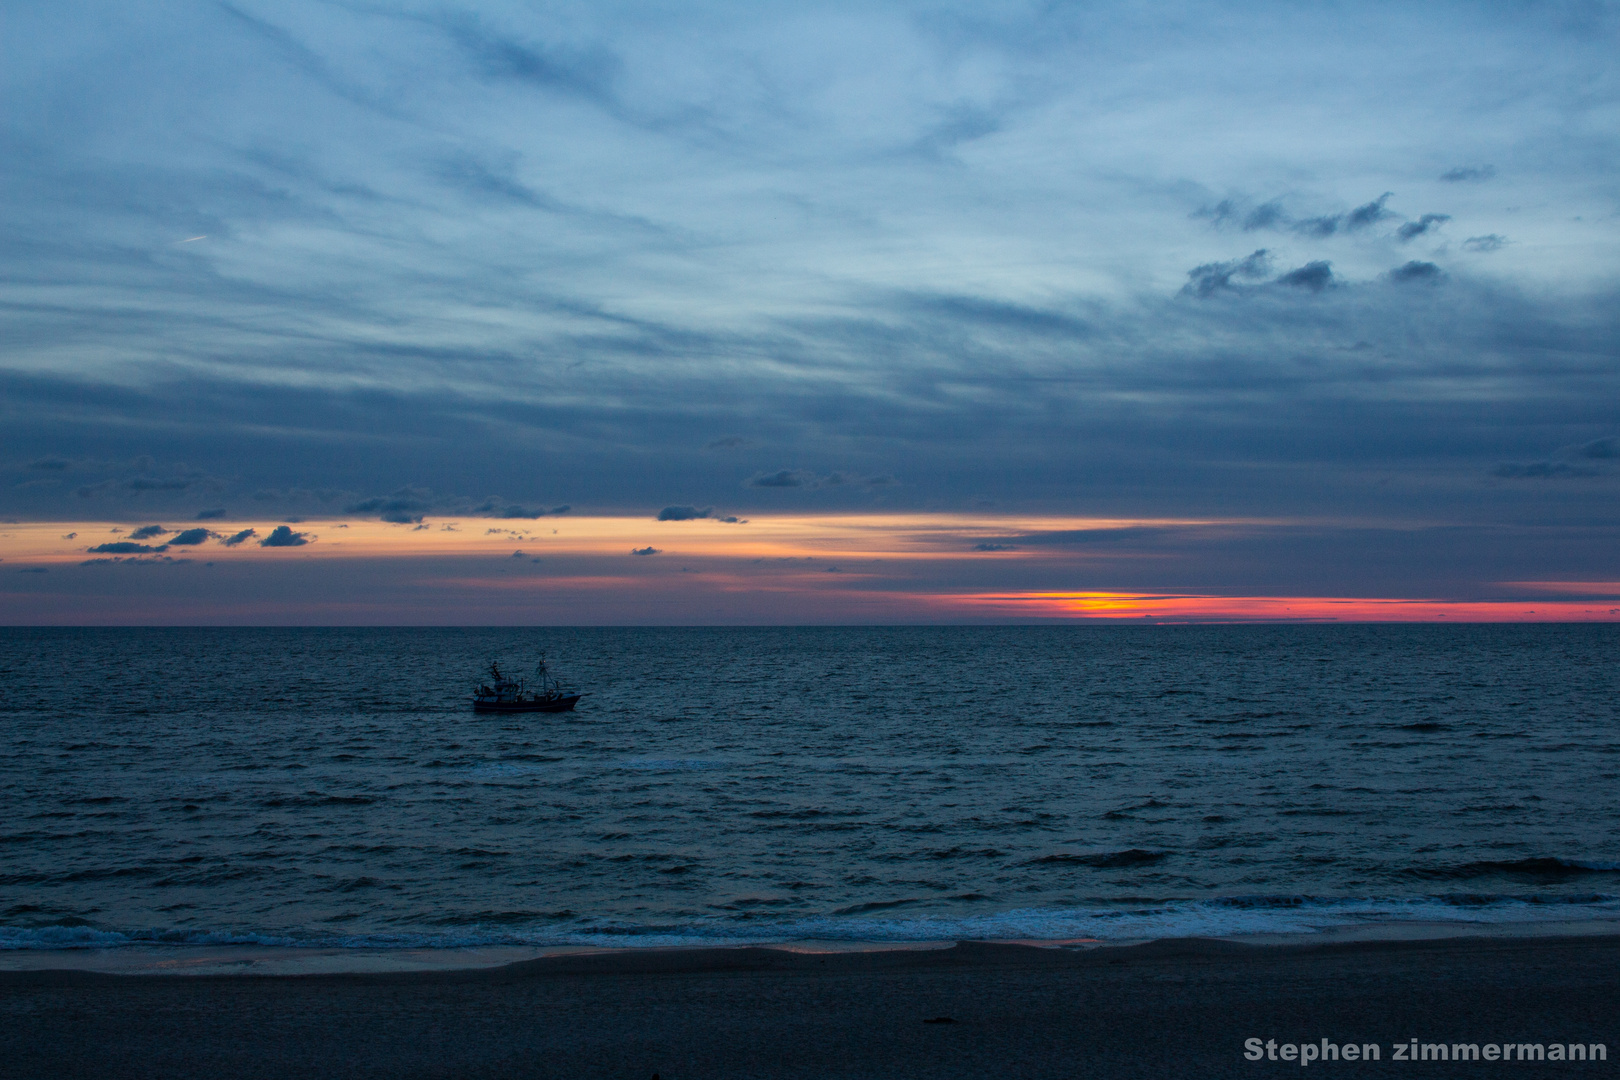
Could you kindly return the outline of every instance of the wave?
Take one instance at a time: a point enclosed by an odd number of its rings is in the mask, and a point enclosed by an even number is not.
[[[1057,853],[1028,860],[1027,865],[1041,865],[1058,864],[1081,865],[1096,868],[1115,868],[1148,865],[1164,860],[1171,853],[1150,851],[1134,848],[1121,851],[1079,854],[1071,853]]]
[[[1620,874],[1620,862],[1575,860],[1547,857],[1536,857],[1507,861],[1479,861],[1447,867],[1413,867],[1404,871],[1404,876],[1424,880],[1466,879],[1499,876],[1558,881],[1588,875],[1603,875]]]
[[[1489,926],[1578,921],[1620,922],[1620,895],[1595,893],[1581,896],[1467,894],[1374,898],[1265,895],[1058,908],[1028,908],[973,914],[921,913],[901,915],[894,909],[919,905],[917,900],[877,901],[849,906],[824,915],[777,919],[759,916],[705,916],[681,922],[638,924],[597,919],[567,911],[480,912],[436,919],[432,930],[338,934],[300,930],[146,928],[121,930],[87,925],[77,918],[46,926],[0,927],[0,950],[102,949],[146,945],[239,945],[341,949],[460,948],[496,946],[556,947],[561,946],[636,947],[728,946],[811,940],[880,943],[914,943],[973,940],[1129,942],[1179,937],[1240,937],[1253,935],[1308,934],[1346,928],[1420,923]]]

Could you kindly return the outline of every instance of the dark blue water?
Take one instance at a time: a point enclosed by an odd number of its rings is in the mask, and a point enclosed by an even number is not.
[[[806,939],[1109,938],[1283,930],[1405,919],[1496,922],[1620,916],[1620,626],[1410,626],[461,630],[3,630],[0,642],[0,946],[49,947],[151,941],[335,944],[649,944]],[[525,667],[543,649],[560,675],[588,694],[575,714],[485,718],[469,711],[469,691],[488,657]]]

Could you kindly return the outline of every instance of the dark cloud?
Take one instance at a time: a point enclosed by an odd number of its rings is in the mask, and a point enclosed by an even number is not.
[[[1590,477],[1599,475],[1599,470],[1588,466],[1575,465],[1560,461],[1540,461],[1525,463],[1503,463],[1492,470],[1491,475],[1498,478],[1511,479],[1536,479]]]
[[[1398,228],[1397,233],[1398,238],[1403,242],[1408,241],[1431,231],[1444,222],[1451,220],[1450,215],[1435,213],[1425,213],[1418,220],[1405,223]]]
[[[1467,250],[1484,253],[1498,251],[1510,242],[1504,237],[1496,234],[1489,234],[1469,238],[1461,245]]]
[[[1210,220],[1217,228],[1238,216],[1238,208],[1232,199],[1225,199],[1214,205],[1204,207],[1192,213],[1192,217],[1196,219],[1201,218]]]
[[[1391,280],[1402,283],[1436,283],[1444,277],[1443,272],[1435,263],[1413,260],[1391,270],[1388,275]]]
[[[794,488],[814,486],[815,475],[804,470],[780,470],[773,473],[758,473],[745,482],[745,486],[761,488]]]
[[[1294,231],[1303,235],[1319,238],[1324,238],[1334,235],[1340,227],[1343,220],[1343,215],[1331,215],[1314,217],[1297,221],[1293,227]]]
[[[567,513],[573,508],[569,505],[561,505],[549,508],[541,507],[531,507],[516,503],[508,502],[492,495],[466,512],[471,514],[502,519],[536,519],[548,516],[562,515]]]
[[[196,520],[214,520],[221,519],[226,516],[226,511],[222,508],[200,510],[196,515]]]
[[[1242,225],[1243,231],[1253,231],[1274,228],[1286,222],[1287,218],[1279,200],[1273,200],[1257,207],[1245,217]]]
[[[746,523],[746,519],[741,519],[735,516],[726,516],[716,515],[713,507],[698,508],[693,506],[678,506],[666,506],[657,514],[656,521],[680,521],[706,519],[724,523]]]
[[[1278,283],[1286,286],[1304,289],[1314,292],[1321,292],[1334,282],[1330,261],[1313,261],[1282,275],[1277,279]]]
[[[611,107],[618,106],[613,85],[623,65],[615,54],[601,46],[580,49],[523,40],[490,27],[475,15],[446,17],[442,24],[455,42],[465,50],[486,77],[493,79],[507,79],[557,93],[578,97]]]
[[[1221,291],[1233,288],[1233,278],[1254,280],[1263,278],[1270,273],[1272,259],[1267,249],[1259,249],[1244,258],[1215,263],[1203,264],[1187,272],[1189,281],[1183,288],[1182,293],[1206,297]]]
[[[982,542],[972,546],[971,550],[981,552],[993,552],[1017,550],[1017,546],[1012,544]]]
[[[1356,230],[1368,227],[1395,215],[1384,206],[1388,199],[1392,197],[1393,192],[1386,192],[1378,198],[1351,211],[1344,217],[1345,229]]]
[[[558,211],[564,209],[558,202],[521,182],[507,172],[500,171],[464,155],[442,162],[436,172],[439,178],[466,194],[481,198],[504,200],[537,210]]]
[[[402,488],[387,496],[374,496],[344,507],[346,513],[376,515],[385,522],[404,524],[413,524],[421,522],[424,515],[432,507],[430,490],[413,488]]]
[[[837,471],[826,474],[819,474],[806,470],[798,469],[756,474],[743,483],[745,487],[768,488],[803,488],[807,489],[854,488],[864,489],[898,485],[898,481],[890,474],[857,475]]]
[[[51,456],[34,459],[28,463],[28,467],[32,469],[58,471],[63,471],[71,468],[73,463],[69,459]]]
[[[657,514],[656,521],[683,521],[710,517],[713,513],[713,507],[699,508],[691,506],[666,506]]]
[[[662,550],[648,545],[647,547],[631,550],[630,554],[637,556],[648,556],[662,554]]]
[[[288,525],[279,525],[269,535],[259,542],[260,547],[290,547],[307,545],[311,540],[308,534],[291,530]]]
[[[704,444],[704,448],[710,450],[736,448],[747,444],[748,440],[742,437],[733,435],[716,439]]]
[[[135,476],[130,479],[105,479],[98,484],[85,484],[76,488],[74,494],[83,499],[93,499],[99,495],[115,494],[115,492],[132,492],[136,493],[157,491],[185,491],[195,483],[194,479],[173,477],[167,478],[153,478],[149,476]]]
[[[1439,180],[1447,182],[1460,182],[1481,181],[1493,178],[1496,174],[1496,168],[1490,164],[1481,166],[1463,166],[1455,167],[1441,174]]]
[[[1122,527],[1031,532],[1008,538],[1025,546],[1036,547],[1085,548],[1100,545],[1132,545],[1146,547],[1180,534],[1181,530],[1169,527],[1153,526],[1124,526]]]
[[[1576,449],[1576,454],[1582,458],[1604,460],[1620,458],[1620,437],[1606,437],[1583,444]]]
[[[171,545],[186,546],[198,545],[209,539],[218,535],[205,528],[195,528],[178,532],[166,542]]]
[[[931,295],[914,298],[917,310],[940,314],[954,322],[979,325],[998,330],[1007,330],[1032,335],[1062,337],[1086,337],[1093,331],[1087,322],[1070,314],[977,297],[954,295]]]
[[[257,534],[256,529],[252,528],[247,528],[221,541],[226,546],[236,546],[244,542]]]
[[[159,525],[149,525],[135,529],[129,535],[130,540],[141,540],[165,534],[170,531]]]
[[[106,543],[90,547],[86,549],[89,553],[102,554],[135,554],[158,553],[166,550],[168,545],[151,546],[126,541]]]

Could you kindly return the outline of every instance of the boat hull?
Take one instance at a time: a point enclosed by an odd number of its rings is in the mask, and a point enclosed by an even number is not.
[[[539,699],[523,701],[485,701],[475,700],[473,706],[474,712],[497,713],[512,713],[555,712],[572,711],[582,695],[575,694],[549,699]]]

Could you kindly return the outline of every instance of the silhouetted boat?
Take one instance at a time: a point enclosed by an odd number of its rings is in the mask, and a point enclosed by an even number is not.
[[[490,682],[478,686],[473,703],[474,711],[506,713],[531,712],[559,712],[572,710],[582,695],[578,693],[568,693],[550,673],[543,657],[538,662],[534,677],[535,687],[531,688],[526,680],[509,678],[500,671],[496,661],[489,664]]]

